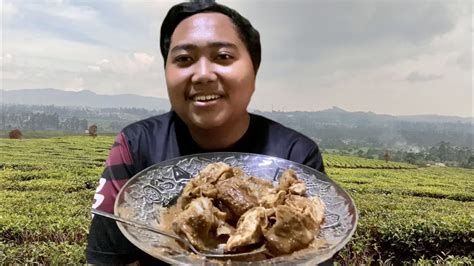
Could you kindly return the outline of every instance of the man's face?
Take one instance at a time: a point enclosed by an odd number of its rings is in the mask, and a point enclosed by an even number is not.
[[[169,96],[173,110],[180,116],[189,127],[195,127],[203,129],[211,129],[221,127],[229,127],[247,116],[247,107],[255,87],[255,74],[250,56],[228,16],[218,13],[200,13],[185,19],[177,26],[171,38],[170,51],[167,58],[165,70],[166,80]]]

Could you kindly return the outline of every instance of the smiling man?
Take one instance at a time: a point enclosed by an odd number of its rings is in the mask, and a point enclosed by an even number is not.
[[[256,73],[249,53],[228,16],[218,13],[200,13],[185,19],[177,26],[172,35],[170,45],[171,49],[166,59],[166,65],[165,69],[168,92],[172,108],[188,127],[193,138],[203,149],[221,149],[230,147],[243,136],[249,125],[250,119],[247,108],[254,90]]]
[[[105,211],[112,213],[116,196],[127,180],[140,171],[156,163],[180,156],[213,151],[246,152],[274,156],[305,164],[318,170],[324,172],[321,154],[316,143],[302,134],[261,116],[247,113],[247,108],[255,88],[256,75],[260,64],[261,50],[259,34],[248,21],[234,10],[210,1],[196,1],[188,3],[183,3],[172,7],[165,18],[161,29],[160,46],[165,63],[166,81],[172,108],[170,112],[134,123],[124,128],[117,137],[106,162],[106,166],[95,195],[93,207]],[[122,235],[114,221],[94,215],[91,223],[88,246],[86,252],[88,264],[125,264],[137,262],[141,264],[156,264],[160,262],[139,250]]]

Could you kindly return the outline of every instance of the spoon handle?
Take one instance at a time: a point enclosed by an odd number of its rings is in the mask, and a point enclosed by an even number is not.
[[[174,239],[178,241],[183,242],[186,244],[184,240],[178,236],[159,229],[137,222],[126,219],[123,218],[110,213],[95,209],[91,209],[91,212],[98,215],[115,220],[128,225],[133,226],[137,228],[148,230]]]

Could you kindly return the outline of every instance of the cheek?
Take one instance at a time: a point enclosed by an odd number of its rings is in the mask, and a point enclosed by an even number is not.
[[[180,89],[186,81],[185,75],[180,71],[176,71],[175,69],[166,69],[165,72],[165,77],[167,88],[169,94],[177,94]]]
[[[168,89],[169,92],[169,88],[172,86],[173,82],[172,78],[173,76],[172,71],[167,68],[165,70],[165,79],[166,85]]]
[[[239,94],[241,97],[246,98],[250,97],[253,93],[255,88],[255,77],[253,73],[254,72],[247,72],[242,74],[245,74],[236,78],[235,90],[237,90],[233,93]]]
[[[236,64],[229,67],[224,67],[218,70],[220,73],[228,83],[232,89],[232,93],[242,94],[244,90],[253,92],[255,85],[255,75],[252,67],[249,67],[249,65],[244,63]]]

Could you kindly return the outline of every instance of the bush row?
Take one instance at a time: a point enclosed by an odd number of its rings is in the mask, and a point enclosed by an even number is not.
[[[359,169],[343,169],[329,168],[327,172],[329,176],[338,182],[346,189],[354,193],[366,193],[390,195],[391,194],[421,197],[432,198],[443,198],[464,201],[474,201],[474,180],[472,177],[474,171],[465,171],[465,169],[451,168],[443,169],[441,173],[435,171],[442,169],[423,168],[408,170],[381,170]]]
[[[382,160],[367,159],[353,156],[345,156],[333,154],[323,154],[324,162],[327,167],[342,168],[357,168],[380,169],[414,169],[418,167],[412,164],[396,162],[386,162]]]
[[[0,265],[19,265],[21,264],[25,265],[74,265],[85,264],[84,248],[84,244],[66,242],[58,243],[51,242],[45,241],[47,242],[36,242],[26,243],[20,246],[12,243],[4,243],[0,242]]]
[[[474,257],[474,220],[472,216],[474,209],[474,202],[461,202],[444,199],[435,199],[393,195],[383,195],[359,193],[353,193],[353,197],[359,210],[360,218],[358,227],[355,235],[344,249],[339,253],[339,260],[345,263],[354,264],[373,262],[389,262],[397,264],[414,262],[421,258],[443,258],[449,255],[460,257]]]
[[[437,168],[399,169],[412,167],[406,164],[391,163],[393,170],[371,169],[352,169],[336,168],[328,164],[327,173],[353,196],[360,213],[360,222],[355,235],[345,248],[338,253],[336,260],[341,264],[406,263],[472,263],[474,236],[474,200],[474,171],[454,168]],[[71,264],[84,263],[84,252],[87,232],[90,221],[90,208],[94,191],[103,168],[103,164],[114,137],[99,137],[95,139],[84,137],[64,137],[65,138],[15,141],[0,139],[0,155],[4,158],[0,170],[0,264]],[[380,168],[386,162],[339,156],[332,160],[364,168]],[[326,162],[330,162],[333,155],[325,156]]]
[[[0,194],[0,202],[2,202],[2,208],[0,208],[0,242],[5,242],[14,243],[21,245],[34,241],[47,241],[60,243],[66,241],[73,243],[83,243],[85,240],[90,222],[90,207],[92,203],[93,191],[89,191],[75,192],[66,194],[61,190],[55,191],[30,191],[26,192],[12,191],[3,191]]]

